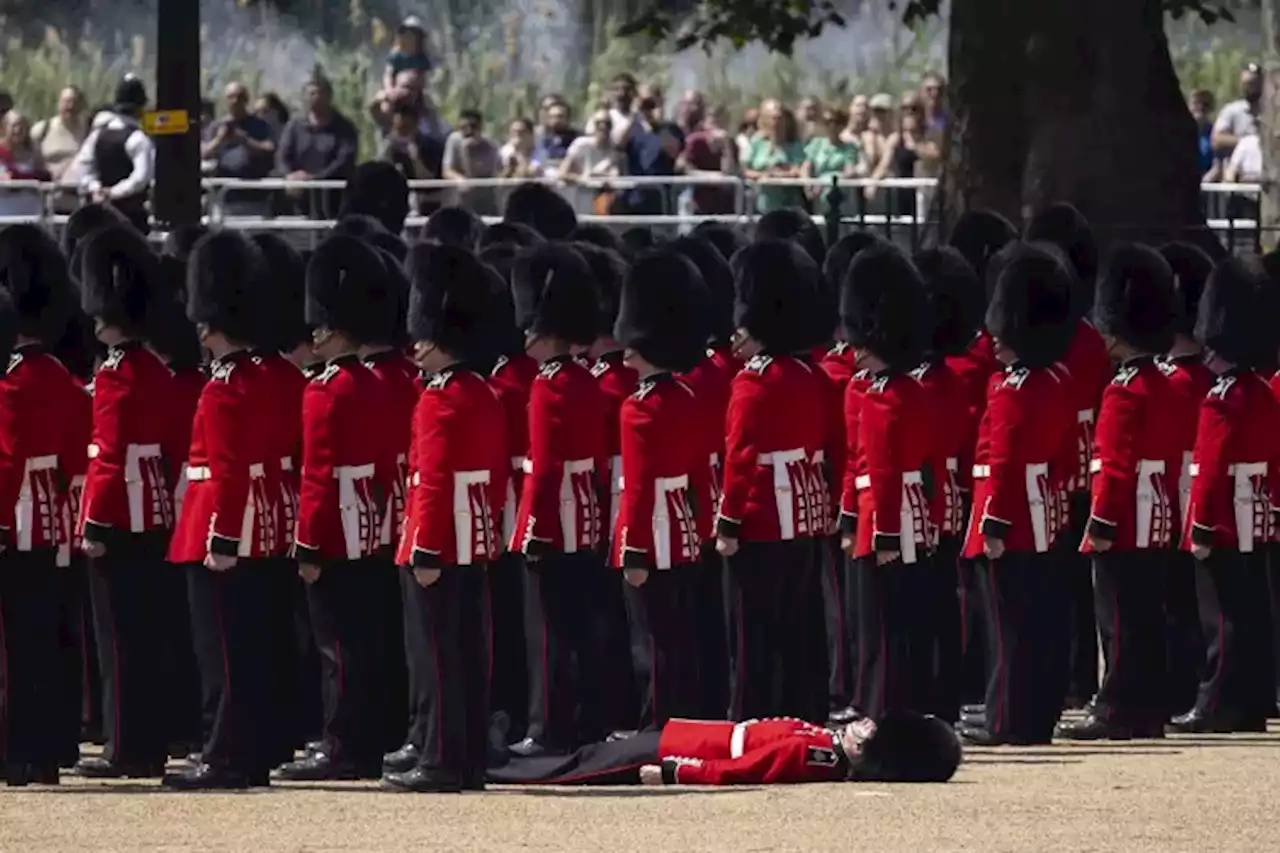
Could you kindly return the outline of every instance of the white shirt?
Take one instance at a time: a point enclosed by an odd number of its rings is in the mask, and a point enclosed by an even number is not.
[[[1237,182],[1256,182],[1262,180],[1263,170],[1263,159],[1260,144],[1260,137],[1255,134],[1240,138],[1230,158],[1227,168],[1228,173],[1233,174]]]
[[[125,142],[125,150],[134,165],[129,176],[108,189],[109,198],[117,199],[135,195],[146,191],[152,182],[154,173],[154,144],[133,119],[104,110],[94,119],[93,128],[76,156],[72,169],[80,178],[80,186],[88,193],[96,192],[103,187],[98,175],[95,150],[100,131],[104,129],[117,130],[134,129]]]

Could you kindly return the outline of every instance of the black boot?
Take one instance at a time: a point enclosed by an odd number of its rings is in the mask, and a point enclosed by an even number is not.
[[[130,779],[161,778],[164,774],[164,765],[159,762],[148,764],[140,764],[113,762],[100,757],[85,757],[78,761],[72,770],[73,774],[83,778],[98,779]]]
[[[1095,741],[1100,740],[1123,741],[1131,740],[1135,735],[1132,727],[1116,721],[1108,721],[1092,714],[1081,720],[1059,723],[1055,731],[1055,737],[1068,740],[1085,741]]]
[[[165,774],[161,785],[166,789],[185,791],[218,790],[243,790],[250,787],[249,774],[206,764],[200,764],[194,768],[176,773]]]
[[[381,784],[384,789],[401,792],[432,793],[460,793],[463,788],[462,780],[454,774],[436,769],[416,767],[406,772],[387,774],[383,776]]]
[[[384,773],[405,773],[417,766],[420,754],[419,748],[410,742],[393,752],[388,753],[383,757],[382,766]]]
[[[303,759],[285,764],[275,771],[276,778],[287,781],[352,781],[360,779],[362,775],[358,767],[352,763],[334,759],[325,752],[316,752]]]

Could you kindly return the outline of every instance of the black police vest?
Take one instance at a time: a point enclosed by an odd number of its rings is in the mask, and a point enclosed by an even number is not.
[[[94,159],[99,180],[104,187],[112,187],[128,178],[133,172],[133,162],[128,153],[126,145],[128,140],[137,129],[131,126],[119,129],[104,127],[99,131],[94,150]]]

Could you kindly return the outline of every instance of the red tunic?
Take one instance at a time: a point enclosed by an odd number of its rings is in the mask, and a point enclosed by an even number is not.
[[[703,445],[710,468],[708,483],[709,493],[707,501],[700,499],[698,511],[703,537],[708,540],[714,538],[715,514],[721,500],[726,417],[732,380],[741,368],[741,362],[725,347],[707,349],[706,357],[690,371],[680,377],[693,391],[700,408],[699,420],[703,434]]]
[[[965,422],[966,431],[960,442],[960,455],[958,461],[957,483],[966,491],[972,488],[972,472],[974,452],[977,441],[977,430],[986,406],[987,393],[993,375],[1001,372],[1002,366],[995,357],[993,339],[985,330],[980,332],[966,351],[962,354],[946,357],[945,364],[957,376],[965,390],[965,395],[968,407],[968,417]]]
[[[615,567],[663,570],[695,562],[699,557],[702,542],[695,507],[707,490],[706,481],[709,477],[701,437],[688,431],[688,423],[696,422],[702,411],[690,388],[667,372],[643,380],[635,393],[624,402],[620,410],[622,482],[619,513],[613,533],[612,563]]]
[[[1062,482],[1064,477],[1057,469],[1065,436],[1070,436],[1074,421],[1061,376],[1050,368],[1027,368],[1014,365],[992,379],[986,410],[980,423],[974,470],[974,499],[963,556],[973,558],[983,554],[984,535],[1002,540],[1007,551],[1041,553],[1048,551],[1060,526]]]
[[[384,399],[384,410],[388,413],[383,437],[385,458],[381,463],[392,475],[387,503],[382,509],[383,518],[380,544],[384,547],[394,547],[399,542],[407,514],[407,500],[410,478],[409,460],[412,420],[421,389],[418,368],[400,352],[392,349],[366,357],[365,363],[379,381]]]
[[[826,506],[829,498],[820,468],[826,443],[823,388],[812,369],[794,357],[762,355],[754,356],[733,379],[726,421],[726,450],[723,492],[717,522],[717,535],[751,541],[787,541],[826,534]]]
[[[1202,403],[1193,455],[1188,529],[1182,540],[1187,551],[1194,545],[1236,549],[1246,554],[1271,538],[1271,493],[1280,482],[1280,407],[1265,380],[1255,372],[1242,370],[1221,374]]]
[[[599,383],[607,405],[605,419],[608,464],[609,504],[608,529],[612,530],[619,510],[622,473],[621,469],[619,411],[625,400],[638,390],[638,376],[636,371],[622,363],[623,353],[619,351],[604,354],[591,366],[591,373]]]
[[[1181,460],[1178,483],[1178,503],[1181,514],[1181,529],[1185,529],[1190,501],[1192,456],[1201,405],[1215,381],[1215,377],[1204,363],[1201,355],[1186,355],[1161,360],[1157,363],[1168,378],[1171,389],[1175,392],[1175,402],[1171,405],[1165,428],[1176,435],[1177,446],[1181,449]]]
[[[83,538],[104,543],[111,533],[140,533],[173,529],[175,521],[173,498],[163,451],[171,442],[169,411],[174,390],[173,375],[157,354],[139,342],[111,348],[95,379],[93,402],[93,435],[87,451],[89,462],[85,477],[80,530]]]
[[[570,356],[559,356],[543,363],[531,387],[529,406],[529,448],[524,470],[525,475],[510,549],[535,557],[554,552],[573,553],[601,548],[604,538],[601,493],[609,455],[605,424],[608,404],[598,383],[585,365]]]
[[[68,439],[70,443],[66,455],[66,470],[70,478],[68,484],[68,516],[71,532],[70,545],[71,551],[78,551],[82,541],[79,531],[85,476],[89,463],[87,449],[92,440],[93,424],[93,397],[91,388],[83,384],[72,374],[70,382],[65,384],[67,401],[66,409],[70,415]]]
[[[168,437],[163,454],[168,467],[169,482],[173,484],[175,518],[180,517],[184,498],[188,487],[187,464],[192,435],[193,422],[200,397],[207,379],[203,371],[194,366],[176,370],[173,375],[173,394],[166,406],[169,417]]]
[[[1068,392],[1075,408],[1073,432],[1064,437],[1063,460],[1074,459],[1074,470],[1066,470],[1065,488],[1069,492],[1088,491],[1092,453],[1092,433],[1102,395],[1114,372],[1103,340],[1094,327],[1082,320],[1078,325],[1067,352],[1060,364],[1068,380]]]
[[[411,515],[407,518],[396,556],[397,564],[422,568],[482,564],[496,559],[503,549],[499,538],[497,508],[505,495],[510,456],[501,402],[482,376],[469,370],[452,368],[431,376],[413,411],[413,436],[417,466],[412,482]]]
[[[500,356],[490,374],[489,383],[502,405],[505,417],[507,446],[510,453],[510,468],[506,495],[502,503],[502,534],[504,543],[510,542],[514,529],[518,498],[522,490],[523,472],[528,450],[528,412],[531,386],[539,371],[538,363],[524,353],[511,356]]]
[[[273,494],[278,495],[277,533],[275,539],[279,556],[288,556],[291,552],[298,515],[299,474],[302,437],[302,400],[308,381],[305,373],[281,355],[273,353],[257,354],[254,360],[271,390],[272,414],[268,435],[267,478]]]
[[[960,460],[972,453],[973,445],[966,442],[975,429],[969,424],[970,406],[964,381],[949,366],[947,362],[935,363],[925,362],[911,374],[925,389],[934,410],[933,448],[930,454],[929,468],[935,485],[932,500],[931,520],[938,533],[959,538],[965,534],[965,520],[960,473]]]
[[[822,393],[824,441],[815,470],[822,479],[822,489],[826,497],[821,506],[823,517],[821,532],[831,532],[839,513],[842,480],[845,468],[845,454],[847,445],[843,407],[844,387],[819,366],[809,364]]]
[[[843,781],[847,776],[847,769],[835,742],[836,734],[830,730],[801,720],[789,718],[768,718],[737,723],[732,722],[671,719],[662,729],[658,750],[667,784],[711,785],[764,784]]]
[[[378,378],[353,354],[331,360],[323,372],[308,383],[303,395],[302,463],[294,557],[300,562],[318,564],[326,560],[358,560],[376,553],[381,543],[381,498],[389,487],[392,472],[385,467],[384,439],[381,430],[390,420]]]
[[[248,351],[239,351],[212,362],[210,378],[202,390],[193,423],[187,470],[189,484],[169,549],[168,560],[175,563],[198,563],[211,554],[257,559],[275,556],[279,552],[275,537],[277,505],[267,486],[265,464],[269,454],[269,430],[253,426],[268,424],[273,410],[272,389]]]
[[[1166,548],[1177,539],[1178,529],[1176,492],[1181,462],[1180,435],[1169,427],[1169,413],[1178,409],[1178,395],[1151,356],[1131,360],[1122,365],[1104,392],[1094,438],[1094,457],[1092,462],[1091,506],[1087,532],[1092,536],[1111,541],[1115,550]],[[1087,536],[1081,544],[1082,553],[1094,551]]]
[[[857,479],[859,475],[865,475],[867,471],[858,469],[863,462],[859,452],[859,436],[863,398],[872,381],[872,373],[866,370],[859,370],[854,374],[846,387],[843,399],[843,408],[846,441],[845,464],[841,484],[840,514],[839,521],[841,533],[851,535],[857,530],[858,502]]]

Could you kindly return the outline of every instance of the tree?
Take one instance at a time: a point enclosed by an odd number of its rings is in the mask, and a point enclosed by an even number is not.
[[[948,58],[950,83],[948,140],[943,176],[944,224],[966,209],[986,207],[1000,211],[1017,222],[1031,210],[1063,198],[1077,204],[1105,239],[1168,239],[1171,234],[1195,232],[1203,224],[1194,128],[1172,64],[1163,25],[1165,14],[1198,14],[1209,22],[1232,17],[1222,3],[1186,0],[951,0]],[[797,40],[843,24],[837,3],[826,0],[703,0],[692,15],[674,15],[670,3],[657,3],[621,29],[623,34],[642,32],[661,37],[672,36],[683,46],[711,44],[726,37],[738,45],[753,39],[787,53]],[[938,13],[941,0],[885,0],[900,9],[907,24]]]

